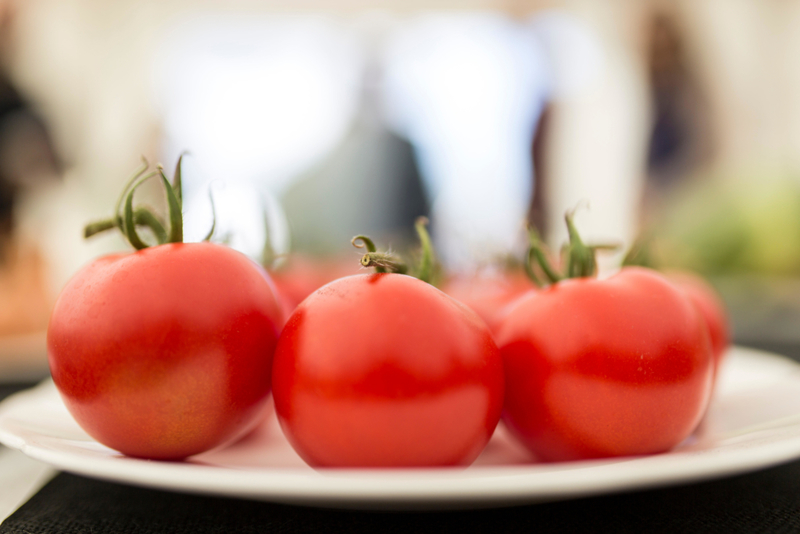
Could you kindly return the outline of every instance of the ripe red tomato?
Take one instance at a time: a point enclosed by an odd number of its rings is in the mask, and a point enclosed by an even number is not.
[[[288,317],[298,304],[316,290],[328,283],[339,278],[357,273],[361,266],[350,258],[317,260],[295,254],[290,256],[285,267],[271,272],[271,277],[285,307],[286,316]]]
[[[517,275],[483,275],[451,278],[442,286],[442,290],[447,294],[466,305],[478,314],[486,323],[492,332],[496,334],[508,310],[510,304],[527,292],[535,290],[535,286],[523,274]]]
[[[561,281],[544,290],[522,298],[509,313],[499,333],[498,340],[506,371],[506,394],[504,422],[543,461],[560,461],[613,456],[649,454],[667,451],[690,435],[704,414],[710,395],[714,365],[708,333],[696,309],[681,291],[662,276],[648,269],[630,267],[605,280],[578,278]]]
[[[669,280],[681,288],[697,308],[705,321],[710,335],[715,361],[715,373],[721,366],[725,352],[730,344],[730,329],[725,306],[711,285],[698,275],[683,271],[673,271],[666,274]]]
[[[503,373],[501,357],[488,329],[472,311],[424,281],[400,274],[365,274],[343,278],[324,286],[301,303],[285,325],[277,347],[273,370],[273,389],[276,411],[285,435],[301,457],[312,466],[375,467],[467,465],[477,457],[490,438],[499,419],[503,400]]]
[[[281,311],[266,273],[246,256],[222,246],[206,243],[160,245],[130,254],[106,256],[91,263],[72,278],[56,302],[48,332],[48,355],[53,379],[69,411],[86,432],[101,443],[130,456],[158,459],[181,459],[224,444],[246,433],[262,416],[270,390],[272,357],[279,333]]]

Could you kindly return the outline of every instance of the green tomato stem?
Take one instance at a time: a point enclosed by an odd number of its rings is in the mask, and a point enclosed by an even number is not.
[[[533,247],[529,247],[526,256],[524,263],[523,261],[525,272],[529,279],[538,287],[544,287],[544,284],[535,272],[533,268],[533,261],[535,260],[535,256]]]
[[[636,239],[622,261],[622,266],[641,266],[656,269],[657,263],[652,252],[652,237],[643,235]]]
[[[551,264],[540,236],[534,227],[530,226],[528,230],[529,242],[529,246],[528,253],[526,257],[525,267],[526,273],[533,282],[540,287],[543,286],[542,282],[535,273],[533,267],[534,260],[541,269],[549,284],[553,284],[563,279],[563,277]]]
[[[149,246],[141,237],[136,230],[136,226],[146,226],[151,230],[158,244],[183,242],[182,197],[182,180],[181,176],[182,154],[178,161],[174,180],[172,184],[168,181],[163,171],[163,167],[159,164],[156,171],[144,174],[149,167],[147,160],[142,158],[143,163],[126,183],[116,205],[113,217],[88,224],[84,229],[84,234],[86,238],[117,227],[135,249],[140,250]],[[160,176],[166,192],[169,215],[169,235],[160,219],[153,214],[149,208],[133,208],[133,199],[136,189],[146,181],[156,175]],[[216,224],[216,216],[212,198],[212,210],[213,218],[212,227],[207,239],[213,234]]]
[[[122,231],[122,210],[129,190],[137,180],[141,176],[146,172],[149,167],[148,161],[142,155],[142,166],[136,170],[134,174],[127,180],[118,200],[114,211],[114,215],[117,221],[117,225]]]
[[[367,236],[363,235],[359,235],[351,238],[351,243],[354,247],[359,248],[366,248],[367,252],[377,252],[377,249],[373,241]]]
[[[130,190],[125,200],[123,215],[123,232],[126,236],[130,244],[137,250],[141,250],[149,246],[140,238],[135,227],[133,204],[133,198],[137,188],[148,179],[156,174],[152,173],[137,181]]]
[[[569,237],[569,243],[567,257],[567,277],[572,278],[596,276],[597,268],[595,249],[586,245],[581,238],[574,224],[574,219],[575,209],[568,211],[565,215],[565,221],[567,225]]]
[[[106,219],[89,223],[84,228],[84,238],[89,238],[99,233],[113,229],[118,227],[118,218],[113,218],[111,219]]]
[[[183,243],[183,230],[182,207],[181,202],[178,198],[176,191],[163,172],[163,168],[159,167],[159,174],[165,189],[168,205],[168,210],[170,225],[170,230],[168,240],[171,243]]]
[[[209,188],[209,198],[211,206],[212,214],[212,225],[208,233],[204,238],[203,241],[206,242],[210,241],[215,231],[216,223],[216,218],[215,205],[213,200],[213,196],[211,191]],[[180,183],[178,179],[178,187],[180,187]],[[268,236],[267,241],[268,243]]]
[[[377,273],[390,273],[409,274],[427,283],[432,284],[438,273],[439,267],[436,261],[433,246],[426,226],[428,222],[427,218],[421,217],[415,221],[415,229],[419,237],[421,248],[419,262],[410,273],[408,265],[395,255],[390,252],[378,251],[372,239],[364,235],[359,235],[352,238],[351,244],[357,248],[364,248],[368,251],[362,256],[360,262],[363,267],[374,267]]]
[[[545,247],[538,233],[535,228],[529,226],[529,247],[524,266],[527,276],[538,286],[542,288],[544,284],[534,269],[534,265],[538,265],[545,277],[547,283],[554,284],[566,278],[594,277],[597,272],[596,251],[601,250],[616,250],[620,248],[618,244],[606,243],[591,245],[585,244],[575,226],[574,221],[575,208],[565,213],[565,220],[568,230],[569,242],[563,245],[560,252],[562,265],[566,265],[565,272],[559,273],[551,264]]]
[[[149,227],[155,236],[158,243],[163,245],[166,241],[167,237],[165,229],[163,225],[153,213],[148,208],[137,208],[134,212],[133,217],[134,225],[141,226],[145,226]]]
[[[179,156],[173,178],[173,189],[181,207],[182,207],[182,159],[186,152],[182,152]]]
[[[421,255],[419,264],[415,274],[418,279],[428,283],[432,283],[437,269],[436,261],[432,243],[426,227],[429,221],[426,217],[419,217],[415,223],[415,229],[421,242]]]
[[[363,235],[359,235],[351,238],[351,244],[357,248],[366,248],[367,253],[376,253],[377,249],[373,241],[367,236]],[[369,265],[365,265],[362,256],[362,265],[366,267],[375,267],[377,273],[383,273],[387,272],[386,268],[379,264]]]
[[[262,196],[262,211],[263,225],[265,236],[261,256],[261,263],[264,268],[271,271],[274,268],[276,260],[276,256],[275,249],[272,243],[271,236],[271,226],[269,221],[268,210],[266,202]]]
[[[408,268],[406,264],[396,259],[393,254],[386,252],[366,252],[361,259],[361,265],[364,267],[375,267],[377,273],[389,273],[405,274],[408,272]]]

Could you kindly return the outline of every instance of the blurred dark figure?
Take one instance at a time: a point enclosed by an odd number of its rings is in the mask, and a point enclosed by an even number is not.
[[[658,204],[658,196],[675,186],[709,159],[711,149],[708,106],[698,82],[692,74],[680,30],[675,18],[664,13],[656,13],[653,17],[649,32],[648,66],[652,91],[653,113],[654,118],[648,154],[648,181],[646,202]]]
[[[528,215],[528,222],[543,236],[548,235],[548,229],[546,223],[548,215],[546,203],[547,177],[543,163],[545,148],[551,129],[552,104],[548,102],[543,109],[533,136],[531,151],[531,155],[533,163],[533,179],[534,183],[530,209]]]
[[[24,189],[33,187],[39,182],[59,175],[60,167],[50,138],[43,122],[24,98],[15,88],[7,73],[5,61],[9,46],[8,39],[12,33],[13,12],[14,6],[13,2],[0,2],[0,263],[7,253],[8,243],[13,233],[15,200]]]
[[[0,71],[0,242],[5,243],[11,236],[13,229],[13,218],[14,200],[24,188],[33,186],[41,180],[58,175],[59,166],[49,137],[43,123],[15,89],[4,73]]]
[[[6,67],[12,32],[13,2],[0,0],[0,338],[45,331],[52,299],[47,288],[47,270],[42,251],[28,237],[20,236],[14,221],[20,216],[16,212],[23,196],[35,195],[44,181],[59,177],[60,166],[44,123],[26,100],[14,86]],[[7,369],[9,354],[0,354],[0,369]],[[14,355],[15,361],[24,355],[24,351]]]
[[[351,249],[350,240],[355,235],[368,234],[382,247],[404,248],[408,244],[417,245],[413,227],[416,217],[429,214],[429,206],[424,191],[413,148],[409,142],[388,128],[384,122],[380,100],[381,68],[376,58],[372,59],[365,71],[360,105],[349,131],[337,148],[312,170],[299,178],[282,198],[292,233],[292,248],[297,251],[314,255],[334,255]]]

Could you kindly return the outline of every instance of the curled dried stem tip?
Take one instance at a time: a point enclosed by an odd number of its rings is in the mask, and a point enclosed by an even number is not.
[[[403,263],[397,260],[391,253],[383,252],[368,252],[361,257],[361,265],[364,267],[374,267],[381,270],[377,272],[387,272],[405,274],[408,270],[407,266]]]
[[[373,241],[367,236],[362,235],[358,235],[351,239],[351,243],[354,247],[359,248],[366,248],[368,252],[373,253],[378,251]]]

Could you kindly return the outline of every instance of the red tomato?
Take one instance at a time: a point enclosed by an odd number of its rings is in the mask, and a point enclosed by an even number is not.
[[[671,282],[679,286],[697,308],[707,325],[710,336],[715,359],[715,370],[720,368],[724,355],[730,343],[730,328],[724,305],[711,285],[699,276],[688,272],[670,272],[665,274]]]
[[[503,398],[503,371],[501,358],[489,331],[475,313],[425,282],[400,274],[363,274],[340,279],[321,288],[299,305],[282,332],[276,352],[273,371],[273,388],[276,411],[285,435],[301,457],[312,466],[361,467],[384,467],[468,465],[478,456],[490,438],[501,414]]]
[[[48,332],[48,354],[53,379],[69,411],[86,432],[100,442],[127,455],[157,459],[181,459],[224,444],[246,433],[260,419],[269,395],[272,358],[279,333],[280,309],[265,271],[245,256],[225,247],[208,243],[160,245],[130,254],[108,256],[94,261],[73,277],[56,302]]]
[[[271,272],[271,276],[282,301],[285,305],[285,311],[287,317],[305,298],[324,285],[339,278],[357,273],[361,266],[350,258],[317,260],[297,255],[291,255],[285,267]]]
[[[698,313],[681,291],[659,274],[647,269],[630,267],[605,280],[579,278],[562,281],[545,290],[522,298],[509,313],[497,339],[506,369],[506,394],[504,421],[529,449],[543,461],[560,461],[612,456],[650,454],[669,450],[690,435],[703,416],[710,395],[714,365],[708,333]]]
[[[486,323],[492,332],[496,334],[510,305],[524,294],[535,289],[533,283],[522,274],[518,276],[485,275],[466,277],[456,277],[449,280],[443,285],[442,290],[452,297],[466,305],[478,314]]]

